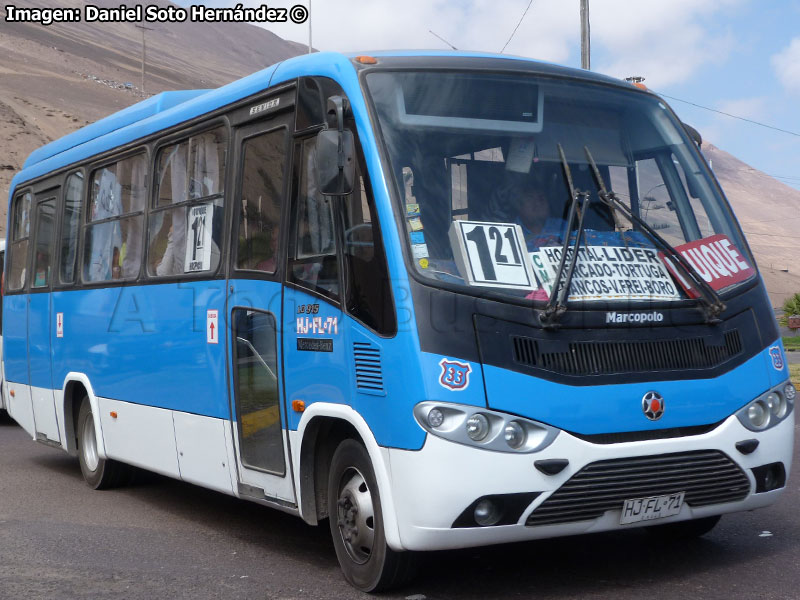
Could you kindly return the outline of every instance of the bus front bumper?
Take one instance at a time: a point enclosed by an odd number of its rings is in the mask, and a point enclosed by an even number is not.
[[[764,507],[775,502],[782,493],[791,468],[795,417],[791,416],[772,428],[758,433],[745,429],[734,415],[710,432],[697,436],[612,444],[593,444],[563,432],[543,451],[527,454],[493,452],[455,443],[430,435],[420,451],[388,449],[393,496],[402,548],[406,550],[436,550],[469,547],[663,524]],[[588,465],[602,461],[631,459],[641,475],[642,463],[653,464],[652,458],[686,452],[688,457],[711,455],[716,464],[724,464],[733,478],[738,477],[740,491],[734,501],[713,502],[716,492],[730,499],[729,489],[714,479],[715,471],[704,464],[692,473],[692,465],[666,473],[653,466],[652,486],[637,484],[610,509],[589,510],[590,517],[579,521],[575,511],[564,523],[541,518],[536,512],[554,493]],[[688,492],[679,513],[672,516],[628,524],[620,524],[623,499],[644,498],[664,494],[663,481],[675,473],[707,491],[704,506],[692,506]],[[476,502],[488,496],[498,500],[501,507],[516,506],[504,520],[510,523],[479,527],[471,516]],[[778,464],[783,466],[785,477],[782,487],[770,491],[758,491],[764,488],[760,467]],[[534,466],[535,462],[549,459],[567,459],[570,463],[560,472],[553,475],[544,474]],[[757,448],[746,455],[736,444],[747,440],[758,440]],[[613,479],[624,482],[626,465]],[[580,511],[582,502],[569,501]]]

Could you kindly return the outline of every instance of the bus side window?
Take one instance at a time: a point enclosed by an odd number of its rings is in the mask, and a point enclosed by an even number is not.
[[[31,287],[38,288],[49,286],[52,267],[53,236],[55,221],[55,198],[37,203],[37,212],[34,263],[34,277]]]
[[[348,312],[381,335],[392,335],[397,331],[387,265],[379,225],[372,195],[370,182],[365,173],[363,157],[359,156],[359,171],[354,190],[352,194],[344,198],[343,207],[344,229],[344,259],[347,263],[345,289],[345,301]]]
[[[141,154],[117,162],[97,170],[92,174],[89,223],[86,227],[83,276],[84,281],[93,282],[121,279],[135,279],[139,273],[142,256],[141,245],[145,189],[145,156]]]
[[[243,144],[243,168],[242,177],[236,263],[237,269],[256,270],[272,273],[276,272],[280,240],[281,200],[283,196],[284,179],[283,174],[285,161],[286,129],[278,129],[245,140]]]
[[[333,212],[334,198],[323,196],[317,186],[315,168],[315,138],[304,140],[299,164],[299,185],[296,186],[294,208],[294,234],[290,250],[288,280],[338,301],[339,297],[339,287],[337,251]]]
[[[188,273],[216,271],[220,260],[221,226],[227,140],[227,132],[223,126],[198,134],[178,143],[161,148],[156,159],[156,187],[148,225],[148,273],[152,276],[174,276]]]
[[[13,209],[13,218],[10,250],[10,256],[7,286],[10,291],[20,290],[25,287],[28,256],[30,229],[30,214],[32,195],[27,192],[16,197]]]
[[[62,226],[60,270],[60,277],[61,283],[73,283],[75,279],[75,272],[77,261],[78,233],[84,188],[84,173],[78,172],[69,176],[66,182],[64,199],[65,197],[64,215]]]

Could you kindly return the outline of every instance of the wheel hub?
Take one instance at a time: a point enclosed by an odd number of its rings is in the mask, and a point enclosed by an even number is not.
[[[337,523],[344,546],[351,558],[360,565],[368,561],[372,553],[374,541],[374,508],[370,491],[362,474],[356,468],[350,468],[343,477],[337,502]]]

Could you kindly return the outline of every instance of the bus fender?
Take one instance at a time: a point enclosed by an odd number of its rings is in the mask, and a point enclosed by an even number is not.
[[[371,460],[379,488],[386,542],[393,550],[400,551],[404,550],[400,537],[388,465],[388,456],[377,443],[372,432],[363,417],[348,405],[322,402],[314,402],[305,409],[297,428],[297,443],[292,445],[293,463],[299,466],[294,474],[295,485],[298,495],[298,504],[302,512],[301,483],[301,472],[304,466],[300,461],[302,445],[306,430],[314,418],[322,417],[339,419],[348,423],[357,431],[363,441]]]
[[[94,417],[95,434],[98,454],[101,459],[107,459],[102,430],[99,401],[88,378],[85,374],[76,372],[69,372],[66,376],[62,388],[62,414],[66,419],[65,403],[65,396],[67,387],[69,383],[74,382],[80,383],[86,391]]]

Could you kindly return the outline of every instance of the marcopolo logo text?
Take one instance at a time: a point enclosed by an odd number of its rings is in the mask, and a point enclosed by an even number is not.
[[[606,323],[617,323],[621,324],[628,323],[659,323],[664,321],[664,313],[655,311],[649,312],[621,313],[614,311],[606,312]]]

